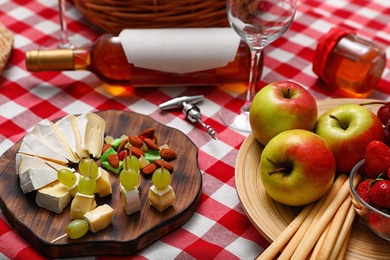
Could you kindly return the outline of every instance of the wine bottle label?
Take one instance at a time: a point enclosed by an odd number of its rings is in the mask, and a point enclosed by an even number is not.
[[[120,40],[126,55],[128,62],[139,68],[151,69],[159,71],[174,73],[188,73],[217,68],[226,66],[230,62],[234,60],[240,43],[240,37],[229,27],[224,28],[187,28],[173,29],[169,28],[165,29],[124,29],[119,35]]]

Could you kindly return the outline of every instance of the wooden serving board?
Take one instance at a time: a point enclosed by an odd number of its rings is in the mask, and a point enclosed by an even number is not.
[[[261,153],[263,148],[256,140],[251,133],[245,140],[239,151],[236,163],[235,174],[236,187],[239,198],[248,217],[260,233],[270,242],[274,241],[298,214],[302,208],[298,207],[291,207],[277,202],[267,195],[259,176],[259,167]],[[390,242],[383,239],[371,232],[360,219],[356,217],[352,230],[345,258],[353,260],[364,259],[390,259]],[[359,104],[379,100],[359,99],[331,99],[329,100],[322,100],[317,102],[319,115],[338,105],[349,103]],[[367,107],[376,112],[380,105],[371,105]]]
[[[119,182],[119,176],[114,174],[110,173],[110,180],[112,184],[113,192],[111,196],[101,198],[95,197],[98,205],[108,203],[115,211],[112,225],[97,233],[88,232],[83,238],[73,240],[66,237],[55,242],[51,242],[65,233],[65,227],[70,221],[70,205],[60,214],[53,213],[36,205],[35,200],[35,192],[24,195],[19,186],[19,179],[15,172],[15,155],[20,147],[21,140],[0,157],[0,206],[10,223],[18,232],[22,236],[43,254],[49,257],[70,257],[107,254],[114,255],[129,255],[144,248],[185,223],[195,212],[200,201],[202,182],[202,177],[198,165],[198,152],[197,148],[188,137],[179,131],[161,124],[149,117],[136,113],[111,110],[96,113],[106,120],[105,134],[119,138],[122,134],[131,135],[139,134],[144,128],[155,127],[159,145],[167,143],[178,154],[178,158],[171,162],[174,167],[171,184],[176,194],[176,200],[173,206],[160,213],[149,204],[148,197],[148,191],[151,184],[151,176],[141,176],[140,192],[141,204],[141,211],[129,216],[125,214],[120,197]]]

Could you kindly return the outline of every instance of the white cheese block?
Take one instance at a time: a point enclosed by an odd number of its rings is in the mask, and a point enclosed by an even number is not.
[[[21,145],[18,152],[22,153],[35,156],[51,161],[61,164],[65,165],[69,162],[67,158],[53,150],[51,147],[38,137],[32,133],[27,133],[23,139]]]
[[[150,187],[148,196],[150,204],[155,207],[158,211],[162,212],[163,211],[172,205],[175,200],[176,199],[175,194],[171,186],[169,184],[166,189],[162,190],[157,189],[154,185]]]
[[[82,145],[82,149],[87,150],[93,157],[98,158],[101,156],[102,149],[104,142],[105,120],[99,116],[93,113],[85,113],[77,117],[77,121],[79,128],[81,136]]]
[[[56,180],[57,180],[57,174],[58,170],[63,169],[67,169],[71,171],[75,170],[65,166],[51,162],[48,162],[37,157],[27,155],[20,153],[16,153],[16,172],[19,176],[20,186],[24,194],[25,193],[32,192],[49,184]]]
[[[114,211],[113,207],[112,209],[108,204],[103,204],[88,212],[84,215],[84,219],[89,223],[89,228],[91,232],[95,233],[105,228],[111,224],[113,219]]]
[[[82,194],[79,192],[77,192],[74,197],[71,204],[71,219],[82,219],[85,214],[91,210],[96,208],[97,204],[94,195],[88,195]]]
[[[58,129],[56,125],[47,119],[44,119],[36,125],[31,132],[52,148],[52,149],[66,158],[70,161],[76,163],[80,162],[78,158]]]
[[[55,124],[57,128],[60,132],[65,140],[68,144],[72,151],[77,154],[80,158],[84,158],[89,156],[88,152],[87,151],[82,149],[82,142],[79,128],[77,122],[77,118],[73,115],[69,115],[62,118],[55,123]]]
[[[41,207],[49,210],[56,213],[61,213],[65,207],[69,204],[72,199],[72,197],[68,191],[68,188],[60,183],[59,181],[56,181],[44,187],[39,189],[36,195],[36,201],[37,205]]]
[[[121,185],[120,186],[120,190],[122,201],[123,206],[126,213],[128,215],[132,214],[138,211],[140,211],[141,208],[139,195],[139,191],[137,187],[135,187],[131,190],[127,190],[126,188]]]
[[[110,180],[109,173],[102,168],[100,167],[98,167],[98,176],[96,180],[96,193],[100,196],[98,197],[103,197],[112,194],[112,186]]]

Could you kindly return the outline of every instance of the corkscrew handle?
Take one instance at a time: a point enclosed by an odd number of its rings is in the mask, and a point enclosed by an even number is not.
[[[218,140],[217,136],[216,138],[217,133],[212,127],[204,123],[201,118],[201,113],[199,108],[193,104],[185,102],[183,102],[183,108],[182,110],[184,114],[189,121],[193,123],[197,122],[201,124],[205,129],[206,131],[213,139]]]
[[[195,96],[187,96],[177,97],[163,103],[159,105],[160,110],[165,110],[177,108],[182,108],[183,113],[190,122],[195,123],[197,122],[203,126],[208,134],[215,140],[219,140],[220,139],[216,137],[217,133],[212,127],[206,124],[202,121],[202,116],[200,110],[194,103],[200,102],[205,97],[202,95],[199,95]]]

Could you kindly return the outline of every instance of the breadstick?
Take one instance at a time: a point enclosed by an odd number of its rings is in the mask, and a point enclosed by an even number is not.
[[[296,232],[312,209],[314,205],[314,203],[313,203],[306,206],[305,207],[283,231],[273,242],[270,246],[267,247],[257,259],[260,260],[265,259],[271,259],[275,257],[283,248],[288,242],[291,238]]]
[[[338,238],[345,220],[346,220],[347,215],[350,208],[351,202],[350,198],[347,195],[347,197],[341,206],[337,211],[332,220],[329,226],[329,231],[326,236],[325,242],[321,247],[318,253],[317,259],[329,259],[330,256]]]
[[[313,249],[310,253],[308,257],[309,260],[314,260],[316,259],[319,252],[322,246],[325,242],[325,240],[330,228],[330,225],[328,225],[325,230],[321,235],[318,240]]]
[[[320,217],[334,198],[337,194],[347,179],[347,176],[344,174],[340,174],[336,179],[329,192],[326,194],[317,202],[312,210],[309,214],[304,222],[298,230],[291,240],[283,250],[278,260],[290,259],[299,245],[301,241],[305,235],[306,231],[311,229],[318,221]]]
[[[300,245],[294,253],[291,259],[295,259],[299,260],[306,259],[315,244],[323,231],[324,231],[326,227],[346,198],[349,193],[349,183],[348,178],[344,183],[342,187],[339,192],[321,217],[320,219],[313,229],[305,235],[304,239],[305,243]],[[360,176],[356,175],[353,181],[355,187],[360,180]]]
[[[356,214],[356,212],[351,202],[348,213],[344,221],[344,223],[337,239],[334,247],[330,256],[330,259],[343,259],[348,245],[349,237]]]

